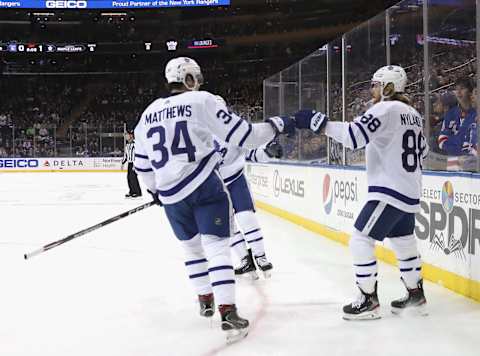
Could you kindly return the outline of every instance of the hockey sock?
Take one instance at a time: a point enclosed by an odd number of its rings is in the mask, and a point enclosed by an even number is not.
[[[414,235],[408,235],[406,236],[390,238],[390,243],[397,257],[402,278],[409,289],[413,289],[417,288],[417,284],[421,277],[421,259],[417,247],[417,243]]]
[[[202,244],[209,263],[208,264],[208,271],[215,300],[217,305],[228,304],[235,304],[235,286],[234,271],[231,260],[229,238],[223,238],[212,235],[202,235]]]
[[[350,240],[350,249],[353,257],[354,271],[357,285],[366,293],[370,294],[374,292],[377,274],[377,261],[374,254],[375,240],[367,236],[363,235],[355,229]]]
[[[182,245],[185,251],[185,263],[188,275],[197,295],[202,295],[212,293],[212,290],[210,280],[208,273],[208,262],[201,243],[201,239],[199,233],[190,240],[182,241]]]
[[[250,210],[251,211],[243,211],[235,214],[235,217],[240,228],[243,232],[245,238],[253,253],[254,257],[265,255],[265,249],[264,245],[263,236],[258,220],[254,212]]]
[[[247,250],[247,246],[244,238],[241,232],[237,231],[230,239],[230,247],[233,249],[240,260],[244,258],[248,254]]]

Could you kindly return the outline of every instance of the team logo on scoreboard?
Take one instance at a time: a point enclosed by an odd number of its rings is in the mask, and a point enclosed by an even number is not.
[[[325,212],[328,216],[331,213],[333,204],[333,191],[331,188],[331,179],[329,174],[326,174],[323,181],[323,203]]]
[[[178,44],[178,43],[179,42],[171,40],[173,41],[168,41],[166,42],[166,46],[168,51],[176,51]]]

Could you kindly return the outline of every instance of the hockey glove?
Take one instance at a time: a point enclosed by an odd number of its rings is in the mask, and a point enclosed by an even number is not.
[[[301,129],[309,129],[316,133],[320,133],[326,125],[328,121],[328,117],[324,114],[320,112],[316,112],[315,110],[301,110],[294,114],[295,120],[295,124],[296,128]]]
[[[163,206],[163,205],[159,199],[158,197],[158,193],[154,193],[151,191],[147,189],[147,192],[152,196],[153,200],[153,201],[156,205]]]
[[[272,125],[277,134],[285,134],[289,136],[294,136],[295,132],[295,123],[290,117],[286,117],[274,116],[276,117],[271,117],[265,120],[268,122]]]
[[[266,154],[269,158],[274,158],[279,159],[283,157],[283,148],[280,143],[275,141],[270,141],[272,142],[268,143],[264,150]]]

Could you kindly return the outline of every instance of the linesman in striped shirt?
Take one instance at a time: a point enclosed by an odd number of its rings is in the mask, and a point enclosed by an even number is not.
[[[126,144],[122,163],[121,170],[123,170],[124,164],[128,162],[128,168],[127,179],[129,190],[128,194],[125,195],[126,198],[137,198],[142,196],[142,194],[137,175],[134,169],[135,150],[135,146],[134,135],[133,131],[129,130],[126,135],[127,144]]]

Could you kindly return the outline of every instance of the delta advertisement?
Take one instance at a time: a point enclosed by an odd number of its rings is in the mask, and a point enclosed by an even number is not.
[[[4,173],[9,172],[61,172],[102,171],[118,171],[121,167],[122,158],[110,157],[96,157],[94,158],[0,158],[0,172]]]
[[[420,213],[416,214],[415,234],[418,239],[419,249],[424,261],[433,266],[471,280],[480,281],[480,179],[468,176],[447,173],[443,174],[424,172]],[[275,164],[251,164],[245,169],[255,199],[288,212],[316,222],[321,225],[350,234],[356,217],[362,208],[366,198],[367,190],[366,175],[364,170]],[[385,245],[388,249],[388,238]]]

